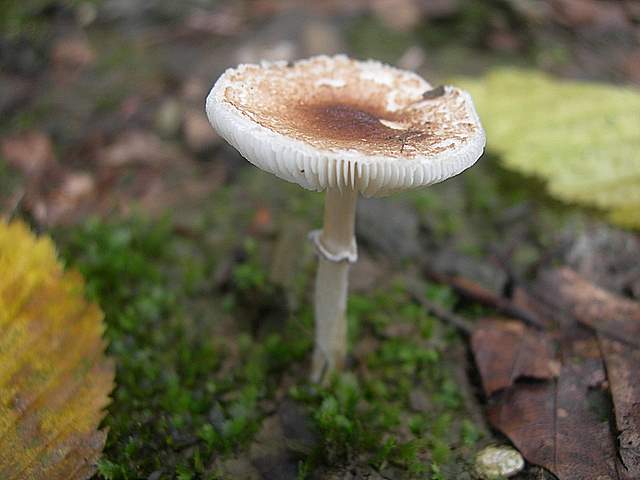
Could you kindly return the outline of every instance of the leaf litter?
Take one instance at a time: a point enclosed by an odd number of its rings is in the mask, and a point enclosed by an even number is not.
[[[116,135],[106,146],[103,141],[90,142],[82,152],[84,169],[73,168],[66,162],[58,162],[49,136],[39,131],[30,131],[6,138],[1,142],[2,154],[7,158],[8,164],[28,179],[24,188],[24,198],[20,198],[20,207],[30,214],[40,226],[75,225],[90,216],[129,215],[140,209],[156,216],[163,214],[167,209],[203,199],[225,181],[226,173],[224,165],[217,162],[196,162],[178,147],[163,140],[155,134],[146,130],[132,130]],[[206,148],[210,139],[199,140],[198,148]],[[12,205],[16,200],[9,199],[2,203]]]
[[[471,346],[487,400],[487,415],[491,425],[506,435],[531,463],[542,466],[561,479],[588,478],[629,480],[640,477],[640,353],[638,342],[640,323],[640,303],[602,289],[567,266],[541,272],[529,287],[517,289],[513,299],[502,299],[500,304],[511,301],[520,310],[550,326],[544,331],[536,330],[515,319],[487,318],[477,323],[471,335]]]

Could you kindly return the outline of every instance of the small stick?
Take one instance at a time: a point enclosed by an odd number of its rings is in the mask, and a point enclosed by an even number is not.
[[[448,323],[453,326],[466,336],[470,336],[473,331],[473,326],[468,320],[449,311],[443,307],[427,299],[421,291],[419,284],[416,280],[410,279],[407,284],[407,290],[415,300],[434,316]]]
[[[500,296],[472,281],[463,277],[446,275],[435,272],[425,267],[423,270],[427,277],[436,282],[450,286],[460,295],[488,307],[493,308],[503,314],[519,319],[532,326],[538,329],[545,329],[545,325],[531,312],[516,305],[508,299]]]

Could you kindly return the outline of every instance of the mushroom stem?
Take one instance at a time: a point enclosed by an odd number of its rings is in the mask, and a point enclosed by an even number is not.
[[[315,343],[311,378],[315,383],[326,379],[329,372],[340,370],[344,365],[347,348],[347,336],[346,311],[349,265],[357,260],[356,244],[354,234],[357,190],[331,188],[326,191],[323,231],[314,238],[319,254],[319,263],[317,272],[315,292]]]

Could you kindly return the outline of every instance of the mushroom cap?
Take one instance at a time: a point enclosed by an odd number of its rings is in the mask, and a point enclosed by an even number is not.
[[[292,63],[280,62],[241,65],[227,71],[217,80],[206,100],[207,115],[213,127],[248,160],[259,168],[310,190],[321,191],[329,188],[356,189],[365,196],[382,196],[398,191],[441,182],[473,165],[484,151],[485,135],[469,94],[452,86],[434,88],[418,75],[373,61],[355,61],[343,55],[331,56],[318,56]]]

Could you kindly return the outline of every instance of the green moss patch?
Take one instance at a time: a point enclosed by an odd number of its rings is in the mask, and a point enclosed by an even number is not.
[[[85,275],[90,296],[100,302],[105,314],[110,353],[117,361],[117,386],[104,424],[109,428],[108,445],[99,467],[99,478],[114,479],[153,478],[234,478],[228,467],[245,461],[246,468],[254,469],[256,435],[276,412],[295,404],[311,427],[313,443],[301,453],[292,453],[298,478],[316,478],[346,468],[396,472],[394,478],[440,478],[441,472],[463,471],[479,434],[468,416],[446,356],[458,336],[411,302],[400,282],[371,294],[351,296],[349,307],[351,348],[350,371],[334,378],[330,385],[323,388],[307,383],[308,358],[312,345],[313,328],[307,288],[294,294],[299,297],[292,303],[270,278],[256,239],[247,236],[225,282],[213,282],[212,276],[231,252],[209,253],[199,239],[177,235],[170,221],[150,222],[138,219],[112,224],[93,221],[57,236],[66,260]],[[436,286],[426,292],[446,303],[456,300],[448,290]],[[310,286],[314,268],[304,268],[299,273]]]

